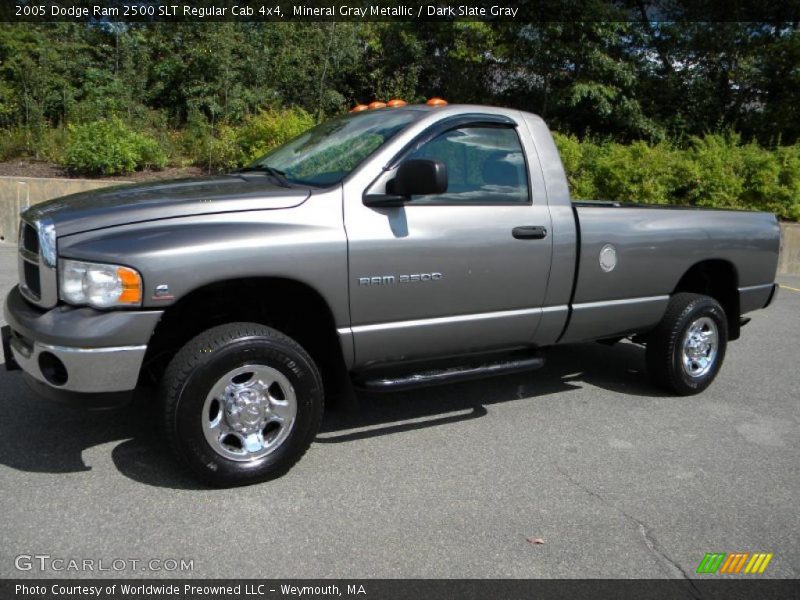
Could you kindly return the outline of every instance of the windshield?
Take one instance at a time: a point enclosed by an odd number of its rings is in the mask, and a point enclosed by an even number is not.
[[[318,186],[328,186],[339,182],[388,140],[418,117],[415,111],[392,109],[363,113],[350,114],[332,119],[313,128],[251,163],[246,170],[263,169],[267,171],[277,172],[289,182]]]

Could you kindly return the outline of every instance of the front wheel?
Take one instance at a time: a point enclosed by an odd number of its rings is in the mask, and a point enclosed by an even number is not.
[[[687,293],[678,293],[671,298],[665,314],[658,326],[648,337],[646,352],[648,372],[655,383],[666,390],[681,395],[691,395],[699,393],[708,387],[717,375],[725,357],[728,335],[726,314],[719,303],[709,296]]]
[[[321,421],[324,401],[321,378],[314,362],[302,347],[290,338],[271,328],[254,323],[233,323],[212,328],[191,340],[178,352],[167,368],[161,387],[164,431],[177,457],[201,479],[213,485],[224,486],[249,484],[277,477],[289,470],[303,455],[316,435]]]

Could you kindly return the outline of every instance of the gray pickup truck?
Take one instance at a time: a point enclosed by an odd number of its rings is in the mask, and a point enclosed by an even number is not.
[[[774,297],[780,226],[772,214],[571,201],[563,167],[548,128],[535,114],[491,107],[415,105],[351,113],[319,125],[239,171],[220,176],[108,188],[57,199],[30,208],[22,217],[19,239],[19,283],[6,298],[3,338],[7,367],[22,369],[27,380],[41,395],[98,407],[124,402],[138,386],[158,385],[160,420],[174,453],[200,478],[217,486],[263,481],[286,472],[303,455],[319,429],[325,396],[353,398],[354,389],[391,390],[530,369],[543,365],[543,349],[554,344],[630,339],[645,346],[648,369],[655,383],[678,395],[695,394],[709,386],[722,365],[728,341],[738,338],[747,313],[768,306]]]

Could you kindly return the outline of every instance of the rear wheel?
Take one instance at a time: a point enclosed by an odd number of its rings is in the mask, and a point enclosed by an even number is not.
[[[671,298],[666,313],[657,327],[648,337],[646,352],[648,371],[653,381],[662,388],[680,395],[690,395],[699,393],[708,387],[717,375],[725,357],[728,335],[726,314],[718,302],[709,296],[687,293],[678,293]]]
[[[176,355],[167,369],[161,387],[164,429],[171,446],[178,458],[203,480],[214,485],[225,486],[248,484],[271,479],[285,473],[302,457],[318,431],[323,411],[322,382],[316,366],[304,349],[292,339],[269,327],[251,323],[233,323],[209,329],[186,344]]]

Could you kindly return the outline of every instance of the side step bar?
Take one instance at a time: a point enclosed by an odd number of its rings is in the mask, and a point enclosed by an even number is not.
[[[445,384],[533,370],[543,367],[545,363],[544,357],[528,354],[524,354],[495,360],[416,372],[396,374],[387,376],[363,376],[355,379],[354,384],[357,389],[372,392],[391,392],[427,386]]]

